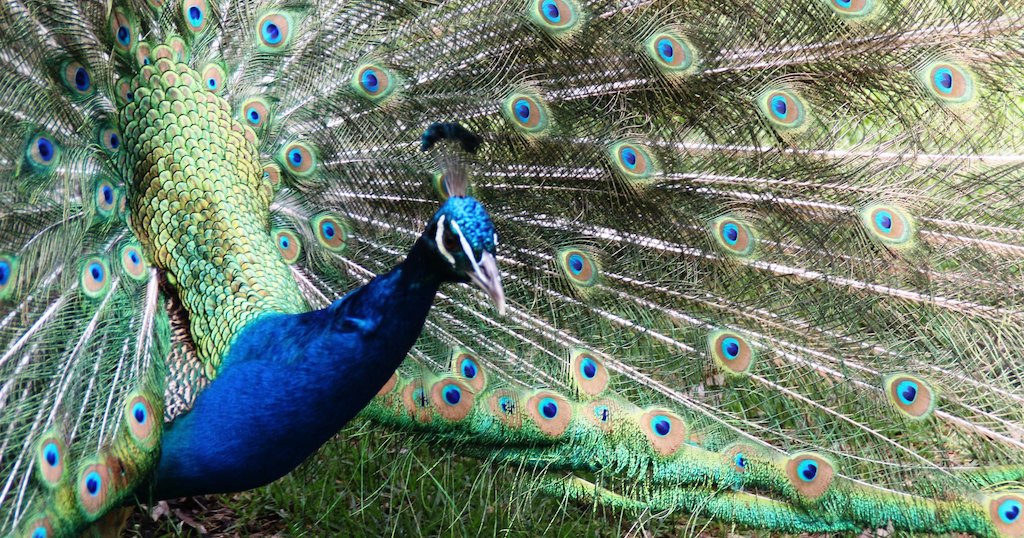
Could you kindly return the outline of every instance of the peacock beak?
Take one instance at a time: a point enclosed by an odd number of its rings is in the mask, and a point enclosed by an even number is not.
[[[482,255],[480,261],[474,264],[474,271],[469,274],[470,279],[479,287],[486,292],[494,304],[497,310],[499,315],[503,316],[505,312],[505,298],[500,275],[495,256],[491,253],[485,251]]]

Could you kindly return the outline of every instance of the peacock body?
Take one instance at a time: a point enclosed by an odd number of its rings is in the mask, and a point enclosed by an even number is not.
[[[208,0],[3,0],[0,9],[0,532],[35,537],[77,535],[120,506],[144,500],[250,489],[285,475],[359,413],[376,428],[407,432],[498,464],[534,470],[539,489],[570,501],[630,510],[693,512],[770,531],[830,533],[889,527],[912,532],[1024,537],[1024,82],[1024,7],[993,1],[808,0],[804,2],[543,0],[465,2]]]

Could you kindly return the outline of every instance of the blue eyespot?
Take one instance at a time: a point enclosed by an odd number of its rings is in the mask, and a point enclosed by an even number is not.
[[[503,396],[499,398],[499,405],[502,411],[507,414],[512,414],[515,410],[515,403],[513,399],[507,396]]]
[[[4,260],[0,260],[0,286],[6,285],[10,279],[11,275],[11,265],[8,261]]]
[[[126,26],[120,26],[117,31],[117,39],[120,44],[124,46],[128,46],[131,40],[131,36],[130,31]]]
[[[554,419],[557,415],[559,410],[557,402],[551,398],[543,398],[538,405],[538,409],[543,417],[550,419]]]
[[[280,248],[284,249],[288,249],[290,245],[290,243],[287,237],[287,236],[282,235],[279,240],[279,244]]]
[[[637,162],[637,155],[635,150],[629,147],[622,149],[620,154],[622,158],[623,163],[630,169],[635,169]]]
[[[127,92],[125,95],[126,100],[129,102],[133,102],[134,100],[134,93],[132,92]]]
[[[953,72],[948,68],[942,67],[935,70],[934,75],[934,82],[939,91],[943,93],[951,93],[953,89]]]
[[[275,45],[281,42],[283,36],[278,25],[271,21],[265,21],[262,26],[261,31],[264,39],[268,44]]]
[[[78,90],[83,92],[87,91],[90,87],[90,78],[88,73],[83,67],[79,67],[75,72],[75,85]]]
[[[598,367],[595,361],[588,357],[582,360],[580,364],[580,370],[583,376],[588,379],[593,379],[597,375]]]
[[[771,98],[770,103],[772,112],[780,119],[786,119],[788,108],[785,97],[777,95]]]
[[[650,425],[655,434],[661,437],[667,436],[671,431],[671,422],[665,415],[657,415],[652,417]]]
[[[801,479],[807,482],[813,481],[817,475],[818,471],[818,466],[816,462],[809,459],[805,459],[800,462],[797,468],[797,472]]]
[[[610,418],[610,410],[608,406],[603,405],[599,405],[594,408],[594,412],[596,417],[602,422],[607,422]]]
[[[197,6],[193,6],[188,9],[188,15],[190,24],[194,27],[198,27],[201,26],[203,19],[203,14],[201,9]]]
[[[530,103],[524,99],[520,99],[515,103],[514,107],[515,115],[521,122],[525,123],[529,121],[531,113],[530,110],[531,110]]]
[[[113,201],[114,195],[113,188],[109,185],[104,185],[102,188],[102,193],[103,199],[105,204],[112,204],[114,200]]]
[[[478,373],[478,368],[475,362],[471,359],[466,358],[462,362],[461,367],[461,371],[464,377],[468,379],[472,379],[476,377]]]
[[[45,527],[36,527],[32,534],[32,538],[47,538],[48,535]]]
[[[141,402],[136,402],[132,409],[132,414],[137,423],[141,424],[145,424],[147,419],[147,413],[145,405]]]
[[[852,0],[834,0],[837,5],[842,8],[850,8],[852,5]]]
[[[250,109],[248,113],[248,120],[253,124],[258,124],[260,120],[260,116],[259,112],[254,109]],[[301,161],[301,154],[300,159]]]
[[[892,231],[892,224],[893,226],[892,216],[888,211],[881,210],[876,213],[875,218],[875,222],[879,229],[885,233],[888,233]]]
[[[115,133],[111,133],[108,139],[111,148],[117,150],[120,144],[119,136]]]
[[[376,73],[373,69],[366,69],[362,74],[360,81],[364,89],[371,93],[375,93],[380,90],[379,79]]]
[[[746,469],[747,461],[743,453],[737,453],[734,457],[734,463],[737,467]]]
[[[86,489],[90,495],[94,496],[98,494],[102,485],[102,479],[98,472],[92,470],[86,477],[85,486],[86,484]]]
[[[730,360],[735,359],[739,355],[740,349],[740,344],[736,338],[729,337],[722,340],[721,345],[722,351],[725,357]]]
[[[1000,504],[998,511],[1001,520],[1007,524],[1011,524],[1020,519],[1023,508],[1021,502],[1014,499],[1007,499]]]
[[[675,51],[671,41],[668,39],[663,38],[657,41],[656,47],[659,55],[665,62],[670,63],[674,61]]]
[[[133,264],[137,264],[140,263],[140,258],[138,254],[135,250],[131,250],[128,255],[130,260]]]
[[[95,263],[90,264],[88,269],[90,274],[95,282],[102,282],[104,278],[104,271],[102,265],[94,262]]]
[[[330,222],[324,222],[321,226],[321,230],[323,234],[327,239],[331,239],[335,236],[336,232],[335,226]]]
[[[915,400],[916,400],[919,389],[918,385],[916,382],[909,380],[904,380],[897,385],[896,393],[901,402],[906,405],[912,405]]]
[[[571,254],[568,261],[569,263],[569,267],[572,273],[578,275],[583,271],[585,265],[585,261],[581,255],[577,254]]]
[[[462,397],[461,390],[458,386],[452,385],[448,385],[444,390],[444,398],[447,403],[451,405],[456,405],[460,402]]]
[[[544,0],[542,4],[542,13],[547,20],[552,23],[557,23],[561,22],[561,15],[557,3],[553,0]]]
[[[58,464],[59,456],[59,451],[57,446],[55,442],[50,442],[45,445],[43,452],[44,458],[46,462],[49,466],[54,467]]]
[[[217,80],[214,78],[209,78],[207,81],[208,88],[212,90],[216,90],[217,86]]]
[[[421,407],[427,407],[428,403],[427,397],[425,392],[422,387],[418,387],[413,391],[412,398],[415,403]]]
[[[44,137],[40,137],[37,142],[37,148],[39,157],[45,162],[49,162],[54,157],[54,148],[52,142],[48,139]]]
[[[722,228],[722,234],[725,241],[730,245],[735,245],[737,242],[740,234],[739,229],[737,225],[733,223],[726,223]]]
[[[294,166],[299,166],[302,164],[303,158],[301,151],[298,149],[294,149],[288,153],[288,159],[292,162]]]

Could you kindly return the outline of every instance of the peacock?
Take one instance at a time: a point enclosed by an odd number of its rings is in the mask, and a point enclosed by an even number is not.
[[[768,532],[832,534],[886,528],[915,533],[1024,537],[1024,5],[991,0],[4,0],[0,4],[0,534],[38,538],[117,532],[117,514],[137,502],[254,488],[287,474],[353,419],[501,466],[525,468],[538,491],[581,506],[702,516]]]

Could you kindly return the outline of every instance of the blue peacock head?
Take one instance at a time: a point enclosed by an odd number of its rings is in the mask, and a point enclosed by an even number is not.
[[[426,240],[449,265],[457,281],[472,282],[488,294],[500,314],[504,314],[505,298],[496,259],[497,235],[492,221],[480,202],[470,196],[451,196],[434,215],[425,234]]]

